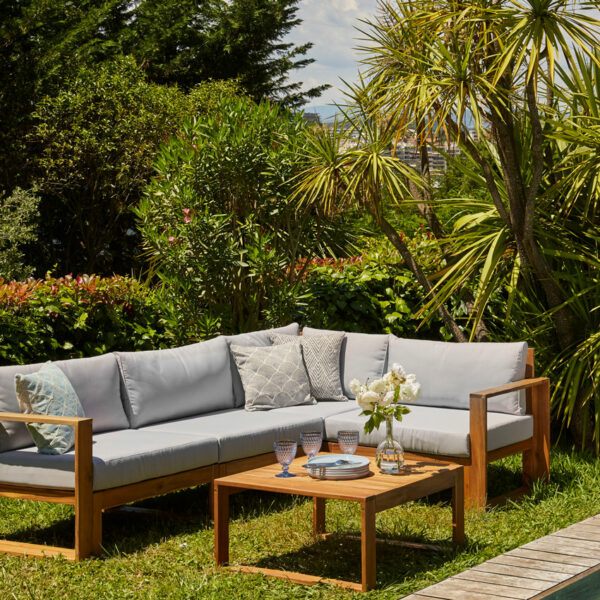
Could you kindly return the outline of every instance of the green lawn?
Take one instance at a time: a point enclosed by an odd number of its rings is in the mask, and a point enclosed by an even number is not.
[[[163,599],[236,598],[269,600],[295,598],[351,598],[357,595],[325,585],[305,587],[256,576],[216,572],[213,563],[213,543],[211,522],[207,515],[207,486],[143,502],[145,506],[169,509],[188,517],[184,519],[159,519],[145,515],[108,514],[104,521],[105,556],[73,564],[59,559],[25,559],[0,555],[0,598],[8,600],[57,599]],[[537,487],[532,496],[498,509],[466,515],[467,545],[456,552],[449,546],[451,514],[448,497],[443,495],[388,511],[378,516],[378,535],[445,544],[445,552],[414,550],[378,544],[378,589],[364,596],[375,599],[395,599],[553,531],[600,512],[600,460],[564,449],[553,449],[551,484]],[[273,567],[360,581],[360,543],[333,536],[322,542],[313,541],[311,524],[312,504],[307,499],[248,492],[232,498],[231,562]],[[0,535],[14,539],[61,545],[72,545],[73,514],[70,507],[40,503],[0,500]],[[327,530],[358,533],[360,515],[355,504],[329,501],[327,517]],[[519,460],[515,457],[494,464],[489,475],[492,495],[510,489],[519,483]]]

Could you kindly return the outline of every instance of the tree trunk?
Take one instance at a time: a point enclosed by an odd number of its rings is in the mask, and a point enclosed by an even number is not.
[[[424,272],[416,261],[411,252],[395,229],[376,209],[371,203],[367,203],[367,207],[370,213],[376,220],[384,233],[399,252],[407,266],[414,275],[419,283],[425,289],[428,298],[434,295],[432,285]],[[449,313],[445,306],[442,305],[436,310],[444,324],[457,342],[468,342],[466,337],[456,322]]]

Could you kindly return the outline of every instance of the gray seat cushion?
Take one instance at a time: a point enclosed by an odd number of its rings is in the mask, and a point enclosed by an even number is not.
[[[323,419],[319,416],[302,416],[297,412],[306,406],[290,408],[251,412],[240,409],[228,410],[150,426],[142,430],[148,432],[161,431],[176,435],[192,435],[197,434],[217,437],[219,445],[219,462],[226,462],[249,457],[273,451],[273,443],[278,440],[287,439],[299,440],[301,431],[323,430]],[[317,408],[317,404],[309,408]]]
[[[94,489],[99,490],[112,488],[213,464],[218,460],[218,441],[212,436],[173,434],[155,431],[122,430],[94,435],[93,442]],[[74,485],[74,450],[62,455],[41,455],[35,447],[0,453],[0,482],[72,489]]]
[[[423,406],[410,406],[411,413],[404,416],[402,423],[394,422],[394,431],[396,438],[406,451],[418,453],[449,456],[466,457],[470,456],[469,435],[470,422],[469,411],[457,409]],[[488,412],[487,419],[488,451],[493,450],[531,438],[533,434],[533,419],[531,415],[520,416],[494,412]],[[325,418],[326,437],[327,441],[336,441],[338,430],[360,430],[360,445],[376,447],[385,437],[385,425],[369,434],[365,434],[363,428],[366,418],[359,416],[361,411],[357,410]]]
[[[132,427],[137,428],[154,423],[234,407],[232,388],[229,349],[225,337],[218,337],[209,341],[171,349],[136,352],[122,352],[116,353],[121,373],[123,385],[123,401]]]
[[[252,332],[229,336],[224,336],[229,345],[233,344],[239,346],[270,346],[271,342],[269,337],[269,333],[277,333],[297,336],[299,333],[299,327],[298,323],[291,323],[289,325],[277,328]],[[231,371],[233,387],[233,392],[235,400],[235,406],[238,407],[244,406],[245,402],[245,397],[243,387],[240,376],[234,361],[231,359]]]
[[[342,345],[340,355],[341,366],[340,370],[344,394],[349,399],[355,398],[349,387],[349,382],[356,377],[361,383],[379,378],[384,374],[388,345],[388,335],[382,334],[369,334],[346,332]],[[330,335],[332,331],[303,327],[303,336],[324,335]]]
[[[408,373],[414,373],[422,387],[417,403],[422,405],[469,409],[469,393],[484,390],[524,378],[527,353],[527,342],[507,343],[452,343],[423,340],[403,339],[390,334],[388,364],[400,363]],[[525,400],[523,392],[516,392],[488,399],[488,410],[521,415],[525,413]]]
[[[128,428],[129,424],[121,401],[119,375],[116,359],[113,354],[106,354],[101,356],[60,361],[53,363],[65,373],[72,385],[80,401],[86,416],[93,419],[93,431],[97,433]],[[14,377],[16,373],[28,374],[38,371],[44,363],[0,367],[0,412],[21,412],[15,391]],[[22,448],[32,445],[32,439],[24,424],[5,422],[0,425],[0,451]]]
[[[354,411],[357,407],[355,400],[347,401],[320,401],[313,405],[298,406],[282,408],[276,410],[283,415],[296,415],[302,418],[309,418],[318,417],[323,419],[329,416],[340,414],[350,411]]]

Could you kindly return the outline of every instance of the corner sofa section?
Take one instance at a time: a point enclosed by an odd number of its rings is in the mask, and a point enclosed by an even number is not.
[[[225,336],[179,348],[144,352],[122,352],[56,363],[68,376],[82,404],[86,418],[44,417],[20,414],[14,388],[14,374],[37,371],[41,364],[0,367],[0,496],[75,504],[75,549],[0,541],[0,552],[37,555],[62,555],[75,560],[101,551],[102,513],[106,509],[172,491],[211,482],[217,477],[274,462],[273,442],[278,439],[299,439],[301,431],[322,430],[326,441],[323,449],[336,450],[337,431],[347,428],[361,430],[360,453],[372,455],[384,432],[362,435],[364,418],[360,416],[348,384],[353,377],[363,380],[379,377],[396,361],[415,373],[424,388],[420,399],[395,432],[409,455],[461,462],[467,470],[467,503],[481,507],[486,501],[485,465],[501,456],[523,451],[525,480],[547,476],[547,379],[533,379],[533,353],[524,345],[463,345],[405,340],[386,335],[347,333],[339,360],[343,390],[350,400],[251,412],[244,410],[244,390],[227,345],[271,345],[267,330],[234,336]],[[39,455],[24,424],[43,421],[73,424],[76,434],[75,448],[62,456]],[[297,323],[271,331],[298,336]],[[327,331],[305,328],[302,335],[322,335]],[[498,388],[478,393],[477,388],[504,385]]]

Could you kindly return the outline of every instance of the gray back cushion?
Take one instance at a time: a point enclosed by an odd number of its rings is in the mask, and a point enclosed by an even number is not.
[[[356,378],[362,383],[379,378],[384,374],[388,345],[388,335],[382,334],[370,334],[346,332],[342,345],[340,355],[340,370],[344,393],[347,398],[354,399],[354,395],[349,388],[349,382]],[[314,329],[306,326],[303,330],[303,336],[324,335],[329,335],[333,332],[328,330]]]
[[[453,408],[469,409],[470,403],[469,394],[525,378],[527,342],[503,343],[455,343],[405,339],[390,335],[388,364],[400,363],[408,373],[414,373],[422,387],[417,404]],[[523,392],[515,392],[488,399],[488,410],[519,415],[525,413],[525,400]]]
[[[86,416],[93,418],[93,431],[97,433],[128,428],[129,424],[121,402],[118,366],[114,354],[106,354],[101,356],[60,361],[53,363],[63,371],[71,383],[80,401]],[[16,395],[14,379],[17,373],[28,374],[39,371],[44,363],[0,367],[0,412],[21,412]],[[0,451],[17,449],[32,445],[32,439],[23,423],[0,423]]]
[[[276,333],[299,336],[299,327],[298,323],[291,323],[289,325],[277,328],[228,336],[225,338],[229,345],[246,346],[256,347],[261,346],[270,346],[271,342],[269,338],[269,333]],[[244,391],[240,376],[234,360],[232,359],[230,364],[234,398],[235,398],[235,407],[241,407],[245,405],[245,398]]]
[[[342,389],[340,370],[340,353],[345,334],[340,332],[333,332],[329,335],[317,336],[300,336],[300,343],[305,366],[310,382],[311,394],[317,400],[347,401]],[[286,344],[299,339],[295,336],[291,336],[274,333],[269,336],[274,345]]]
[[[132,428],[136,428],[154,423],[213,411],[233,408],[233,400],[229,352],[225,338],[221,336],[211,340],[177,348],[152,351],[130,352],[116,352],[122,379],[123,402]]]

